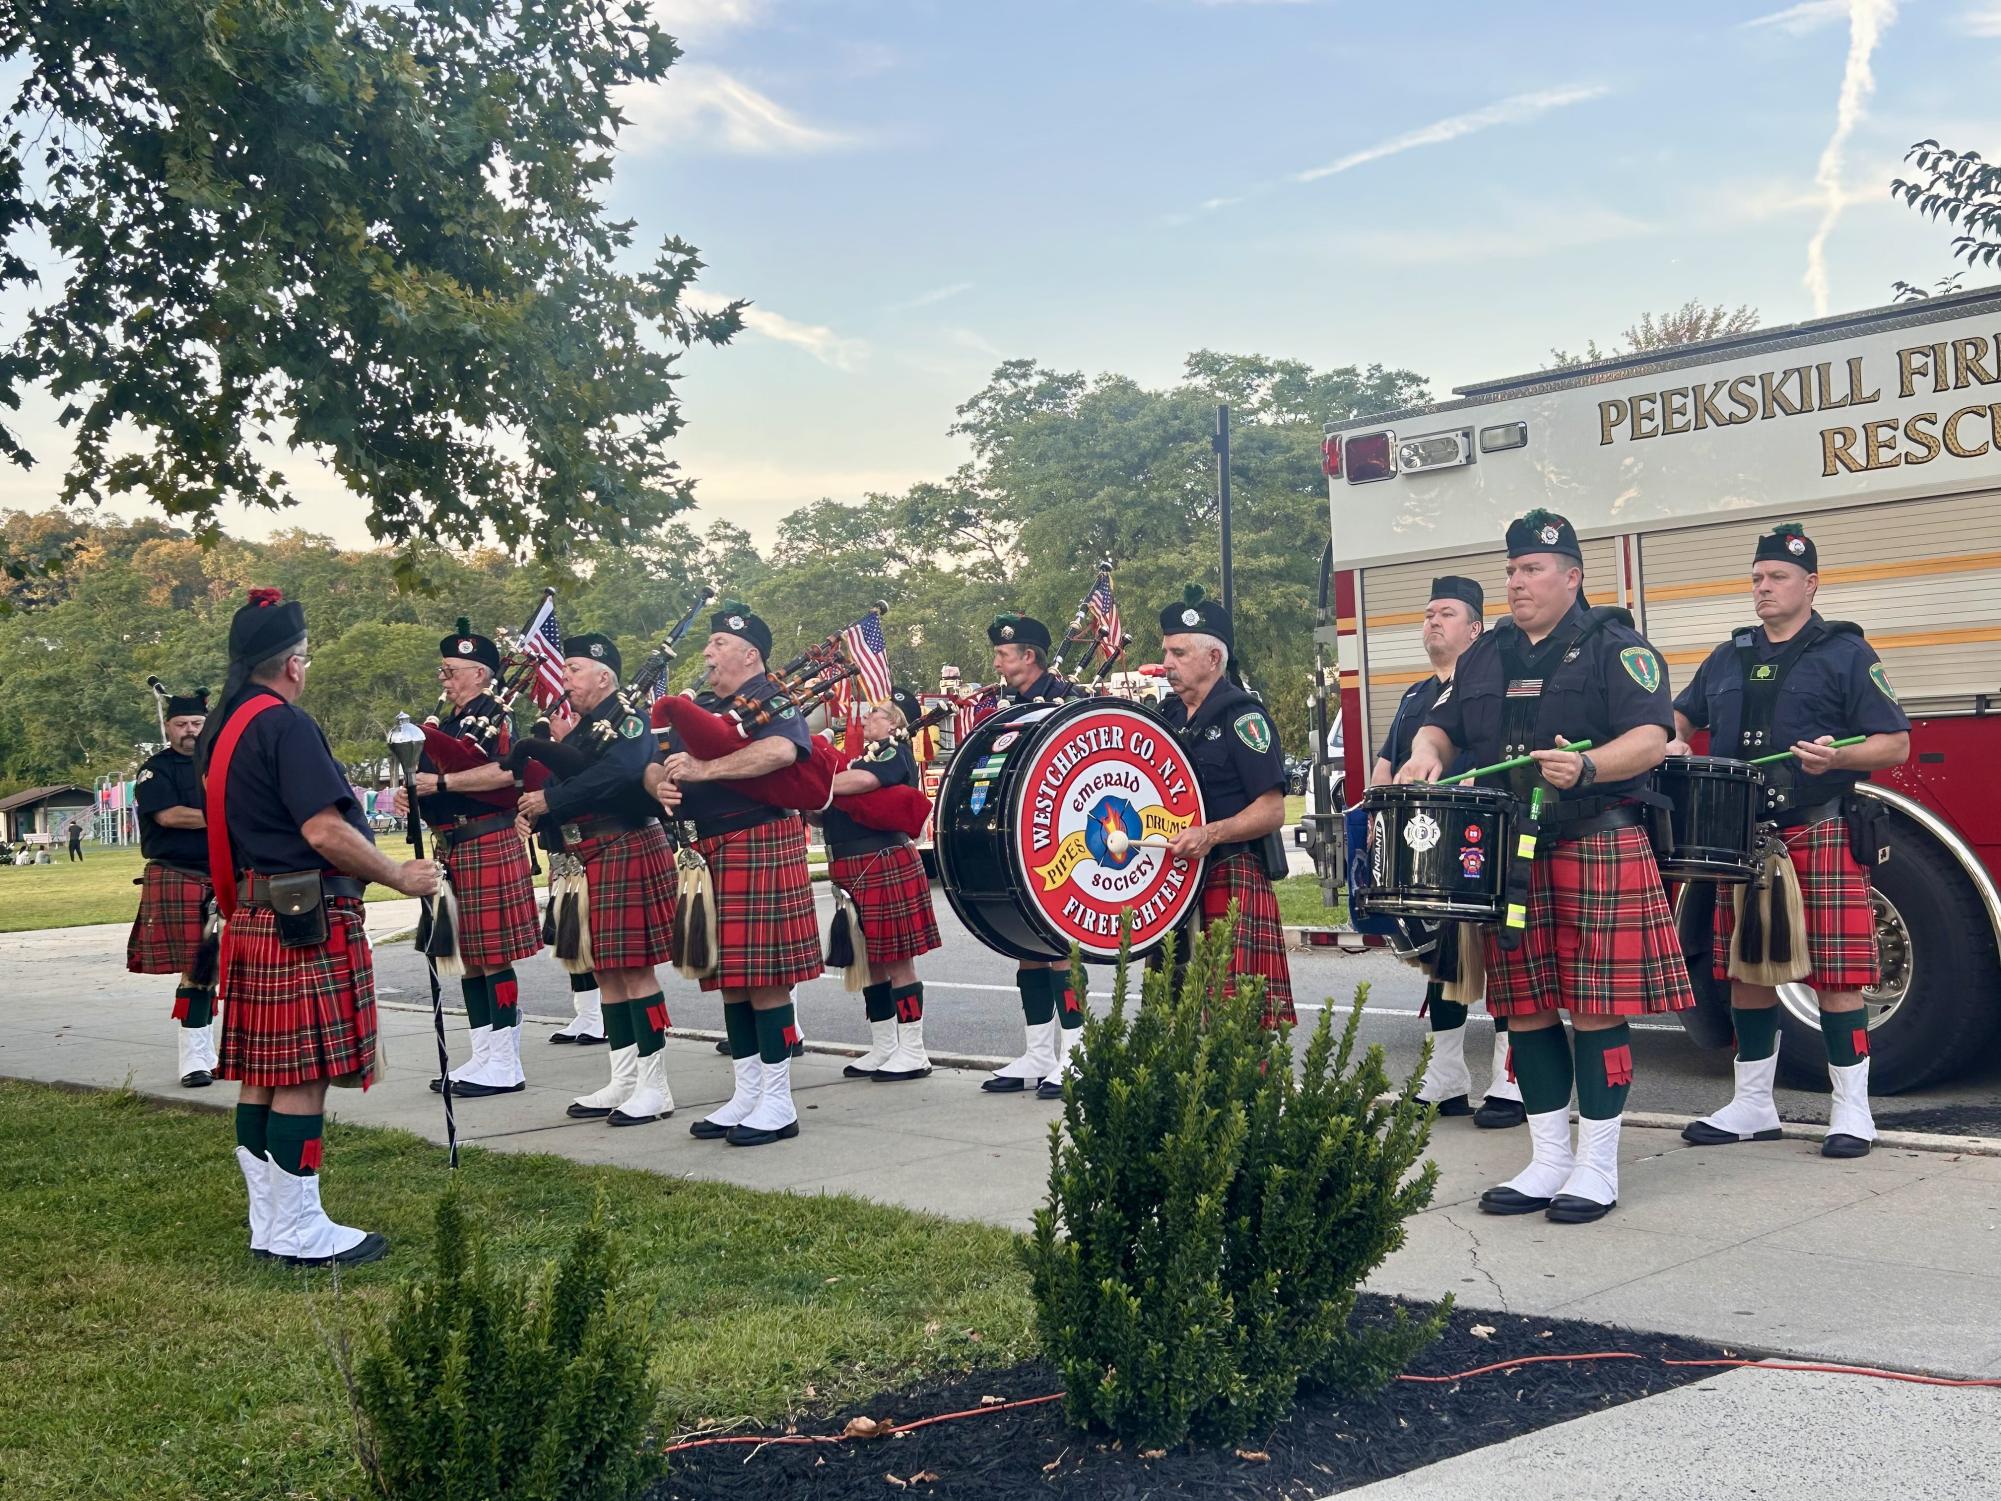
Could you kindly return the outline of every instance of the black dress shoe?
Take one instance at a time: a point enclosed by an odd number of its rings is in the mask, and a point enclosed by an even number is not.
[[[566,1116],[576,1119],[602,1119],[611,1115],[614,1107],[588,1107],[573,1101],[566,1109]]]
[[[1594,1222],[1604,1217],[1618,1202],[1601,1203],[1578,1196],[1559,1194],[1550,1201],[1545,1216],[1551,1222],[1577,1224]]]
[[[609,1041],[605,1036],[580,1035],[580,1036],[562,1038],[561,1040],[583,1046],[604,1045]]]
[[[551,1034],[548,1040],[551,1044],[560,1045],[570,1045],[576,1042],[577,1038],[569,1034],[560,1031]]]
[[[1479,1201],[1480,1211],[1498,1215],[1521,1215],[1545,1210],[1553,1203],[1550,1198],[1529,1196],[1507,1185],[1499,1185],[1483,1192]]]
[[[874,1078],[877,1070],[861,1068],[851,1063],[843,1067],[843,1076],[849,1078]]]
[[[1733,1144],[1757,1141],[1774,1141],[1782,1139],[1782,1129],[1773,1128],[1746,1135],[1725,1131],[1702,1120],[1691,1121],[1680,1133],[1683,1140],[1692,1144],[1706,1146]]]
[[[672,1108],[657,1115],[632,1116],[623,1114],[621,1110],[615,1109],[608,1114],[607,1125],[613,1127],[626,1127],[649,1123],[670,1118],[673,1113]]]
[[[179,1081],[182,1086],[188,1088],[209,1087],[213,1082],[212,1075],[206,1070],[196,1069],[182,1076]]]
[[[803,1040],[792,1045],[790,1049],[789,1056],[793,1059],[804,1058],[806,1049]]]
[[[715,1046],[715,1052],[726,1056],[730,1054],[730,1046],[727,1036],[718,1040]]]
[[[525,1091],[526,1081],[509,1086],[497,1086],[468,1082],[455,1082],[453,1086],[453,1098],[479,1098]]]
[[[775,1130],[754,1129],[741,1125],[728,1128],[725,1139],[729,1145],[740,1147],[758,1146],[798,1137],[800,1124],[795,1120]]]
[[[1526,1110],[1523,1101],[1491,1096],[1484,1099],[1481,1105],[1473,1114],[1475,1126],[1484,1129],[1504,1129],[1524,1125],[1526,1120]]]
[[[1871,1152],[1871,1141],[1844,1133],[1830,1133],[1824,1140],[1820,1154],[1827,1158],[1850,1159],[1864,1157]]]
[[[1461,1094],[1436,1102],[1420,1102],[1435,1104],[1439,1116],[1453,1118],[1469,1116],[1473,1111],[1467,1095]]]
[[[892,1071],[885,1069],[876,1071],[870,1076],[874,1082],[888,1083],[912,1081],[928,1077],[933,1070],[928,1065],[921,1069]]]
[[[1044,1080],[1038,1085],[1036,1093],[1038,1099],[1046,1101],[1061,1101],[1064,1096],[1064,1086],[1060,1080]]]
[[[390,1245],[384,1236],[370,1231],[354,1246],[345,1251],[329,1257],[311,1258],[288,1256],[281,1259],[289,1265],[297,1266],[360,1265],[381,1259],[387,1255]]]
[[[1019,1077],[1007,1076],[995,1076],[981,1082],[980,1087],[982,1091],[997,1094],[1022,1092],[1027,1086],[1027,1081]]]
[[[723,1140],[733,1128],[705,1118],[692,1122],[689,1128],[691,1136],[699,1140]]]

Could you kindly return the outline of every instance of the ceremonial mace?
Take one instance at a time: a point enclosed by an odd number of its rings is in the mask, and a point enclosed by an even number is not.
[[[168,743],[165,722],[164,706],[169,692],[166,684],[156,675],[148,674],[147,685],[154,695],[159,726],[161,748],[166,750]]]
[[[415,859],[425,859],[421,821],[414,779],[425,743],[422,729],[411,721],[407,713],[400,712],[386,738],[392,755],[392,785],[401,785],[409,803],[404,826]],[[449,1162],[451,1169],[458,1168],[458,1150],[448,1050],[442,1006],[440,983],[435,961],[425,945],[419,944],[427,966],[437,1051],[441,1095],[444,1105]],[[433,912],[430,898],[420,898],[426,931],[432,926]]]

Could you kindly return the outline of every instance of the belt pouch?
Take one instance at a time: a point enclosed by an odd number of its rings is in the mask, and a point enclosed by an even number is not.
[[[318,871],[305,871],[270,877],[266,883],[281,945],[288,948],[316,947],[325,943],[330,935],[321,876]]]

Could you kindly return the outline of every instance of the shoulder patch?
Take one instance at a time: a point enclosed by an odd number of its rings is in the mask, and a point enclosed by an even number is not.
[[[1454,690],[1454,683],[1447,683],[1442,689],[1433,703],[1434,710],[1450,700]]]
[[[1628,647],[1621,650],[1619,660],[1627,673],[1642,689],[1650,693],[1656,691],[1661,686],[1662,676],[1658,660],[1652,651],[1644,647]]]
[[[885,741],[878,744],[864,759],[869,762],[874,763],[886,762],[895,760],[899,749],[893,741]]]
[[[145,782],[153,777],[154,773],[153,769],[149,766],[141,771],[135,781],[135,785]]]
[[[1897,694],[1889,682],[1884,666],[1880,662],[1870,665],[1867,676],[1891,702],[1897,702]]]
[[[618,733],[622,738],[631,739],[639,738],[646,730],[646,724],[639,715],[629,713],[620,722]]]
[[[1233,728],[1239,739],[1255,752],[1262,754],[1271,747],[1272,741],[1269,723],[1261,710],[1253,710],[1238,717],[1233,724]]]

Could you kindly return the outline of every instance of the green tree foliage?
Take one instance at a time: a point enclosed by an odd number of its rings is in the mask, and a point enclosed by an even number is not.
[[[1603,360],[1710,340],[1757,329],[1761,321],[1759,312],[1746,303],[1732,309],[1724,305],[1709,305],[1694,299],[1664,314],[1645,313],[1623,331],[1620,344],[1606,351],[1590,339],[1582,356],[1553,348],[1547,369],[1568,369]]]
[[[2001,166],[1987,163],[1977,152],[1958,152],[1930,138],[1912,145],[1905,158],[1915,169],[1912,179],[1894,178],[1889,192],[1929,220],[1943,219],[1960,232],[1951,240],[1951,256],[1964,260],[1969,268],[1983,267],[1991,271],[2001,259]],[[1931,291],[1901,280],[1892,284],[1898,302],[1958,291],[1961,271],[1940,280]]]
[[[1262,983],[1225,995],[1235,913],[1203,935],[1179,984],[1163,969],[1147,973],[1137,1013],[1128,1011],[1129,970],[1121,958],[1108,1016],[1087,1018],[1077,1065],[1066,1087],[1063,1122],[1051,1131],[1050,1196],[1025,1247],[1044,1352],[1063,1375],[1070,1418],[1141,1447],[1234,1442],[1280,1421],[1303,1384],[1362,1391],[1382,1385],[1441,1330],[1449,1305],[1425,1319],[1360,1330],[1349,1324],[1359,1283],[1404,1241],[1404,1220],[1430,1202],[1438,1168],[1419,1167],[1432,1113],[1416,1096],[1422,1069],[1393,1093],[1379,1047],[1356,1053],[1365,985],[1341,1034],[1324,1010],[1295,1077],[1290,1036],[1261,1028]]]
[[[740,305],[703,313],[682,302],[702,263],[691,246],[669,237],[644,269],[629,270],[635,225],[608,218],[603,204],[620,117],[613,90],[662,81],[679,51],[638,5],[570,0],[523,6],[496,0],[265,0],[189,6],[177,0],[70,0],[0,9],[0,59],[26,76],[0,123],[0,291],[39,280],[20,250],[31,234],[52,245],[63,278],[0,357],[0,403],[37,384],[64,401],[60,419],[75,437],[65,502],[137,491],[212,543],[223,504],[290,505],[286,478],[259,457],[269,441],[309,450],[367,504],[372,535],[387,542],[444,541],[560,555],[586,539],[641,536],[690,499],[690,484],[665,453],[681,422],[674,387],[676,346],[725,343],[740,325]],[[0,426],[0,453],[31,463],[17,435]]]

